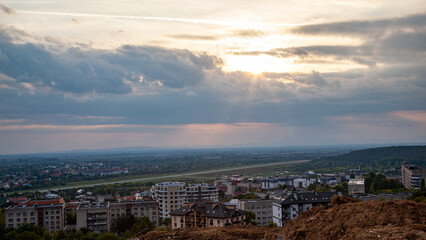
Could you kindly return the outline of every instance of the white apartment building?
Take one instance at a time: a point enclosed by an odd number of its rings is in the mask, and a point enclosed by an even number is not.
[[[205,184],[196,184],[185,186],[185,183],[181,182],[164,182],[157,184],[151,188],[152,196],[159,204],[160,217],[165,218],[170,218],[170,212],[180,208],[184,203],[193,202],[199,199],[212,201],[217,202],[218,200],[218,191],[216,187],[212,185]]]
[[[183,205],[185,197],[185,183],[181,182],[164,182],[157,184],[151,188],[152,196],[159,204],[160,217],[164,218],[168,218],[170,217],[169,213],[174,210],[178,209]]]
[[[213,201],[213,202],[217,202],[219,201],[218,196],[218,189],[213,185],[209,185],[205,183],[201,184],[195,184],[189,185],[185,187],[185,192],[186,194],[184,200],[185,203],[193,202],[199,200],[199,199]]]

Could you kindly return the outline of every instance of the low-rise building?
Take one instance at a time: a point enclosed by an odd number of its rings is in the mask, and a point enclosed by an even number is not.
[[[109,202],[105,202],[103,203],[85,203],[80,205],[77,209],[76,214],[77,230],[84,228],[96,232],[100,232],[102,233],[110,230],[109,204]]]
[[[228,205],[222,203],[200,200],[193,203],[186,203],[180,208],[170,213],[172,220],[172,229],[181,228],[206,227],[220,227],[232,225],[244,225],[246,217],[246,212],[242,210],[238,209],[234,206]]]
[[[5,223],[6,227],[16,228],[26,222],[36,225],[40,226],[51,232],[59,231],[64,229],[65,223],[64,209],[65,205],[63,199],[54,199],[52,200],[33,200],[26,202],[21,205],[12,205],[5,209]]]
[[[348,194],[350,195],[365,194],[365,188],[364,179],[350,179],[348,185]]]
[[[116,221],[123,217],[131,215],[135,216],[137,218],[141,218],[145,216],[156,226],[159,226],[159,212],[158,203],[153,200],[140,200],[136,201],[112,202],[110,204],[110,214],[111,224],[110,229],[114,229],[116,226]]]
[[[264,226],[268,225],[268,223],[273,222],[272,201],[272,200],[247,199],[246,199],[242,199],[244,200],[239,200],[238,204],[238,208],[243,210],[246,211],[252,211],[256,216],[256,217],[255,221],[257,225]]]
[[[320,205],[326,205],[330,203],[333,196],[339,194],[336,192],[320,192],[316,193],[312,192],[302,192],[298,193],[293,193],[289,195],[284,199],[277,199],[273,200],[273,222],[282,227],[284,223],[289,220],[292,220],[297,217],[299,213],[310,209],[313,207]]]

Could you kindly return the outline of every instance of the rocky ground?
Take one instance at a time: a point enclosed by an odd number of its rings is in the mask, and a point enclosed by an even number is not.
[[[362,239],[426,239],[426,204],[400,200],[384,201],[375,202],[377,201],[362,202],[346,197],[337,196],[333,198],[331,206],[314,208],[301,214],[297,219],[288,223],[282,228],[272,228],[253,226],[230,227],[218,228],[190,229],[180,229],[166,232],[154,231],[140,237],[141,240],[166,239],[203,239],[212,240],[221,239],[225,240],[234,239],[263,239],[268,240],[277,239],[284,240],[307,239],[349,239],[353,240]]]

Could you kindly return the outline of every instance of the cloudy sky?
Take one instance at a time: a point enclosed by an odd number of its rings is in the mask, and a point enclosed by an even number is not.
[[[136,146],[161,147],[203,147],[270,146],[426,142],[426,4],[424,0],[389,1],[289,0],[234,0],[197,1],[183,0],[126,0],[118,1],[96,0],[15,0],[0,2],[0,154],[57,151],[77,149],[94,149]]]

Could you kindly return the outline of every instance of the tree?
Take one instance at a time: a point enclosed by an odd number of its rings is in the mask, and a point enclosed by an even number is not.
[[[269,228],[278,227],[278,225],[277,224],[273,222],[269,222],[268,225]]]
[[[250,211],[248,211],[246,217],[245,221],[246,221],[247,224],[252,224],[256,221],[254,221],[256,218],[256,216],[254,212]]]

